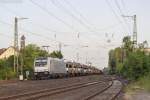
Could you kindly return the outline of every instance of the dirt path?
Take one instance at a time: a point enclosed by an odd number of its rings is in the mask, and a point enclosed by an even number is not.
[[[123,96],[123,100],[150,100],[150,93],[149,92],[141,91],[143,90],[132,93],[125,93]]]

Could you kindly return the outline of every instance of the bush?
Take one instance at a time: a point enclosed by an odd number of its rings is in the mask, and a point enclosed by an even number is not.
[[[120,51],[118,48],[116,49],[112,51],[111,50],[112,55],[110,55],[111,56],[112,56],[109,62],[110,64],[109,63],[110,67],[111,65],[110,72],[115,72],[115,74],[121,75],[125,77],[130,80],[137,80],[141,77],[145,75],[150,72],[150,55],[146,55],[144,52],[139,49],[135,50],[137,51],[132,52],[128,52],[128,56],[124,57],[122,61],[122,58],[119,56],[123,56],[120,54],[119,55]],[[113,55],[113,54],[117,54],[117,56],[115,55]],[[117,52],[119,53],[114,53]]]
[[[121,71],[123,76],[127,77],[127,78],[136,80],[137,79],[149,72],[148,67],[149,67],[148,64],[149,63],[148,59],[146,55],[144,55],[144,53],[140,51],[136,51],[138,52],[129,53],[131,54],[127,57],[125,62],[124,62],[122,71]]]
[[[3,80],[12,79],[16,77],[16,73],[14,72],[13,71],[11,68],[4,68],[0,70],[0,80]]]
[[[150,92],[150,74],[146,75],[140,78],[137,82],[138,85],[146,90]]]

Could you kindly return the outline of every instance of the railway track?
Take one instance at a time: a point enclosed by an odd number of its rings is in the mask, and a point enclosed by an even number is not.
[[[100,91],[87,97],[85,97],[87,98],[83,100],[116,100],[120,93],[123,88],[123,86],[121,82],[117,80],[113,81],[113,83],[111,85]]]
[[[120,93],[122,89],[122,83],[119,81],[116,80],[109,82],[109,84],[103,88],[101,87],[102,89],[99,88],[99,89],[100,90],[95,92],[90,90],[90,87],[88,90],[87,88],[85,89],[92,92],[86,95],[83,94],[83,96],[79,96],[79,98],[77,94],[73,94],[75,95],[77,96],[67,97],[68,95],[66,97],[66,93],[64,96],[60,95],[62,96],[58,96],[61,94],[56,94],[56,96],[50,96],[46,98],[41,98],[37,100],[50,100],[48,99],[53,100],[116,100],[116,99]],[[66,91],[70,94],[74,92],[68,91]],[[97,85],[96,87],[98,88]],[[75,91],[77,90],[72,90]],[[60,93],[63,94],[65,93]],[[95,85],[94,83],[93,85]],[[98,85],[100,85],[99,83]],[[101,86],[103,86],[102,84]]]
[[[97,87],[95,86],[100,86],[105,88],[100,89],[100,91],[94,92],[93,93],[88,95],[89,96],[85,96],[84,99],[80,99],[83,100],[102,100],[100,99],[96,99],[99,98],[103,97],[103,98],[108,96],[111,93],[107,93],[108,91],[110,92],[114,91],[114,89],[115,85],[113,85],[117,82],[111,81],[110,80],[108,84],[108,81],[104,82],[105,81],[96,81],[94,82],[84,83],[80,83],[68,86],[60,87],[59,88],[47,89],[36,91],[26,93],[22,94],[15,95],[4,97],[0,97],[0,100],[40,100],[38,99],[43,100],[47,100],[42,98],[48,97],[49,99],[51,96],[55,97],[53,96],[57,95],[80,89],[86,88],[87,89],[91,87],[92,86]],[[112,98],[110,99],[101,99],[104,100],[115,100],[115,99],[119,93],[121,89],[120,90],[115,92],[116,93],[112,93],[110,97]],[[64,99],[59,99],[62,100]],[[75,100],[77,99],[72,99]]]
[[[36,91],[26,93],[14,95],[5,97],[0,97],[0,100],[17,100],[15,99],[24,100],[31,100],[39,98],[45,96],[53,95],[59,93],[67,91],[76,89],[89,86],[92,85],[100,83],[105,83],[102,81],[96,81],[94,82],[84,83],[80,83],[69,86],[66,86],[58,88],[51,89],[47,89]]]

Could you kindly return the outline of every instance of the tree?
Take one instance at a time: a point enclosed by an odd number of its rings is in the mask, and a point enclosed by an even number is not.
[[[13,58],[15,57],[11,56],[9,58],[5,59],[1,59],[0,62],[0,79],[8,79],[16,77],[16,73],[14,72],[13,71]]]
[[[125,36],[123,39],[123,48],[130,52],[134,51],[133,50],[133,42],[131,41],[131,37],[129,36]]]
[[[44,50],[41,50],[40,47],[36,46],[38,45],[32,44],[30,44],[25,47],[23,59],[24,59],[24,71],[27,70],[33,71],[34,58],[35,59],[37,57],[46,57],[48,54],[49,53]]]
[[[148,74],[149,72],[150,74],[150,55],[147,55],[144,51],[144,49],[148,47],[148,45],[147,41],[145,41],[138,46],[140,47],[137,47],[134,51],[133,53],[133,44],[130,37],[128,36],[127,36],[123,38],[123,46],[120,48],[118,47],[113,50],[110,50],[109,55],[109,64],[110,70],[129,79],[133,79],[134,80],[138,79],[143,76]]]
[[[109,66],[110,68],[108,69],[112,70],[109,72],[114,73],[120,73],[121,68],[122,70],[123,57],[124,57],[123,50],[123,49],[119,47],[117,48],[113,49],[115,50],[110,50],[109,55]]]
[[[48,55],[53,58],[57,58],[62,59],[63,57],[62,53],[60,52],[62,51],[54,51]]]
[[[59,59],[63,58],[63,56],[61,52],[59,51],[55,51],[53,52],[49,55],[47,51],[40,49],[41,48],[36,45],[34,44],[30,44],[26,46],[23,51],[20,51],[19,60],[19,69],[21,65],[21,61],[23,57],[23,74],[26,71],[30,71],[31,74],[33,72],[34,60],[35,58],[40,57],[45,57],[50,56],[56,58],[61,58]],[[7,79],[17,76],[14,74],[17,74],[13,72],[14,56],[12,56],[6,59],[0,60],[0,79]],[[20,72],[20,69],[19,70]]]

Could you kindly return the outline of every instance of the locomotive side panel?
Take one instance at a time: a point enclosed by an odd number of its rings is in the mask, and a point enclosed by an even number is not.
[[[62,74],[66,74],[67,73],[66,69],[66,65],[63,60],[58,59],[54,58],[51,58],[50,61],[50,66],[49,64],[50,69],[50,73],[53,74],[60,74],[58,73]]]

